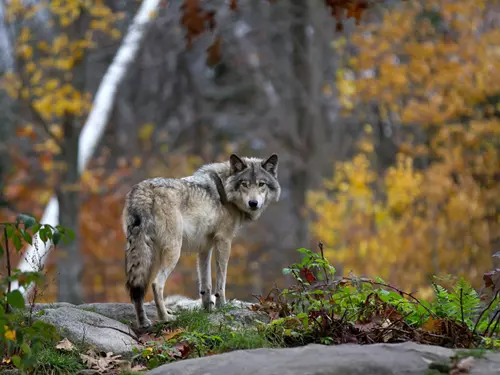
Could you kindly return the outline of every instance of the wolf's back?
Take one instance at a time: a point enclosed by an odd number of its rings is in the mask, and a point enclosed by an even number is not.
[[[152,236],[154,235],[154,221],[152,209],[154,200],[153,191],[146,186],[139,184],[134,187],[126,196],[126,201],[123,213],[123,228],[126,235],[127,241],[125,256],[126,287],[133,301],[143,299],[152,277],[152,271],[155,256]]]

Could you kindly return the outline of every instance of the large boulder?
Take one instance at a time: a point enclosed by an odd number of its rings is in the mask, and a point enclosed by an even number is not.
[[[445,365],[450,363],[450,358],[455,355],[456,351],[440,347],[424,345],[409,342],[400,344],[385,344],[361,345],[349,344],[334,346],[326,346],[313,344],[302,347],[283,349],[265,349],[243,350],[201,358],[187,360],[161,366],[148,372],[148,375],[230,375],[236,374],[241,375],[411,375],[440,374],[440,370],[432,370],[432,364],[440,363]],[[473,358],[469,375],[487,375],[500,374],[500,353],[488,353],[484,359]]]
[[[112,352],[116,354],[127,355],[132,353],[132,348],[139,344],[137,336],[130,327],[118,321],[91,311],[64,305],[60,307],[44,309],[42,313],[35,315],[34,319],[43,321],[54,325],[62,336],[65,337],[73,343],[95,348],[97,351]]]

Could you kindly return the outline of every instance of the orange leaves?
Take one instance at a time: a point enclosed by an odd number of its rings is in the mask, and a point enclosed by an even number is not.
[[[215,66],[220,60],[221,58],[221,38],[219,35],[215,40],[207,49],[207,65],[211,67]]]
[[[182,13],[180,24],[184,26],[186,33],[187,48],[191,48],[193,41],[199,36],[206,31],[214,31],[216,26],[216,22],[215,18],[216,12],[212,10],[205,10],[202,6],[200,0],[184,0],[180,8]],[[345,17],[350,18],[354,18],[359,25],[363,12],[367,9],[369,4],[368,0],[325,0],[325,4],[336,21],[337,31],[340,31],[344,28],[342,22]],[[207,62],[209,66],[214,66],[220,61],[221,55],[220,50],[221,40],[218,36],[207,50]],[[238,11],[238,0],[229,0],[229,9],[232,11]],[[277,0],[267,0],[272,4]]]
[[[185,0],[181,6],[182,16],[180,22],[186,29],[186,38],[188,49],[192,46],[193,40],[207,30],[213,31],[216,25],[215,16],[215,11],[206,11],[203,9],[199,0]]]
[[[336,31],[343,31],[343,23],[342,23],[344,15],[348,18],[354,17],[356,21],[356,24],[359,25],[361,18],[362,14],[368,7],[368,0],[325,0],[325,4],[330,10],[331,14],[336,20]]]

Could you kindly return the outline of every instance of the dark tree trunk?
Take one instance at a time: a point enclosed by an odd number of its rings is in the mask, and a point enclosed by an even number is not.
[[[74,232],[74,239],[67,244],[61,243],[56,250],[58,281],[58,301],[79,304],[83,302],[83,294],[81,282],[83,267],[83,257],[81,253],[80,232],[79,221],[81,204],[80,173],[78,166],[79,138],[84,119],[75,114],[65,113],[62,119],[63,139],[61,158],[66,168],[60,175],[60,182],[56,190],[59,206],[59,224],[64,227],[70,229]],[[86,55],[74,64],[72,84],[77,91],[84,93],[86,85]],[[82,12],[77,20],[66,29],[71,40],[77,40],[83,37],[88,27],[89,19],[88,14]]]
[[[296,130],[302,146],[300,154],[301,162],[292,170],[290,179],[292,192],[293,206],[292,210],[298,224],[296,231],[296,246],[305,247],[310,247],[309,226],[309,218],[306,212],[306,200],[308,190],[314,186],[318,171],[318,158],[321,147],[323,127],[321,120],[320,101],[320,92],[322,72],[321,56],[315,27],[317,23],[316,16],[318,10],[315,4],[309,1],[295,0],[290,0],[292,20],[291,27],[291,34],[293,47],[292,58],[292,67],[297,84],[294,91],[293,100],[296,117]]]
[[[67,115],[63,120],[64,140],[64,146],[61,154],[61,158],[65,164],[65,169],[61,174],[60,184],[56,189],[57,198],[59,203],[59,221],[60,225],[73,231],[75,235],[75,239],[67,244],[61,242],[56,251],[58,278],[58,301],[79,304],[83,302],[83,296],[81,284],[81,278],[83,267],[80,249],[79,216],[81,203],[80,192],[80,179],[78,171],[78,150],[80,129],[72,123],[76,120],[71,116]]]

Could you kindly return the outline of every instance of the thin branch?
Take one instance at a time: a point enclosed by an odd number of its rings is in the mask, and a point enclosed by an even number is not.
[[[495,293],[495,294],[483,311],[482,311],[477,319],[472,332],[472,335],[474,335],[481,319],[485,313],[485,312],[489,310],[496,299],[499,295],[500,294],[500,290]]]
[[[461,318],[462,324],[465,324],[464,316],[463,301],[463,288],[460,288],[460,304],[461,314]]]
[[[5,242],[5,248],[6,254],[7,266],[8,280],[7,295],[10,294],[11,290],[11,266],[10,257],[9,244],[7,232],[7,228],[5,225],[3,230]],[[9,313],[10,309],[10,305],[7,301],[6,304],[5,309],[6,313]]]

